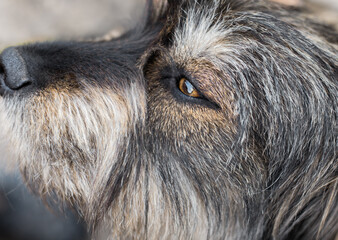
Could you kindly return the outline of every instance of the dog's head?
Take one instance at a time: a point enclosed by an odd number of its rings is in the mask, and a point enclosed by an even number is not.
[[[128,32],[117,39],[101,42],[44,43],[6,49],[2,54],[0,113],[2,129],[29,185],[43,197],[54,192],[62,199],[76,206],[91,224],[103,222],[112,228],[113,236],[157,239],[162,238],[212,238],[257,239],[271,235],[283,239],[288,237],[309,239],[313,237],[333,237],[338,230],[333,216],[337,210],[336,197],[337,183],[334,146],[335,136],[334,130],[337,106],[337,52],[332,43],[337,40],[333,31],[303,18],[298,11],[287,11],[265,1],[199,0],[187,1],[148,1],[149,13],[141,27]]]

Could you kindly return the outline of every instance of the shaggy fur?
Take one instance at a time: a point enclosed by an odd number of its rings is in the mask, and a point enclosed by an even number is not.
[[[338,36],[334,29],[308,19],[298,9],[283,9],[278,5],[258,0],[192,0],[172,1],[148,1],[148,14],[138,28],[110,41],[36,44],[7,49],[2,54],[1,94],[0,105],[1,128],[29,186],[44,198],[54,194],[77,209],[93,229],[93,238],[125,239],[335,239],[338,233],[337,176],[337,122]],[[177,85],[182,78],[187,79],[199,93],[198,98],[185,95]],[[13,71],[12,62],[17,63],[19,71]]]

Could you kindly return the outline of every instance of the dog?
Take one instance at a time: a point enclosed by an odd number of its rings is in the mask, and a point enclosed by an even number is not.
[[[85,219],[95,239],[335,239],[338,233],[337,216],[337,120],[338,35],[335,29],[307,18],[302,11],[262,0],[152,0],[147,3],[146,14],[138,26],[114,39],[97,41],[38,43],[5,49],[1,54],[0,99],[1,132],[6,140],[13,160],[17,161],[27,185],[45,200],[52,195],[75,208]]]

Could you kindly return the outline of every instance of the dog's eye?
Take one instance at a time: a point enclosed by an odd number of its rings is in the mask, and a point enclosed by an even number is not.
[[[200,98],[201,97],[197,90],[196,89],[191,82],[190,82],[185,78],[181,78],[178,83],[179,90],[186,95],[192,97],[196,98]]]

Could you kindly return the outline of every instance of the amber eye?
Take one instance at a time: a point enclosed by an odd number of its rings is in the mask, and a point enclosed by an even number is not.
[[[196,98],[200,98],[201,97],[197,90],[195,88],[192,84],[193,83],[189,82],[186,78],[181,78],[179,81],[178,86],[181,92],[188,96]]]

